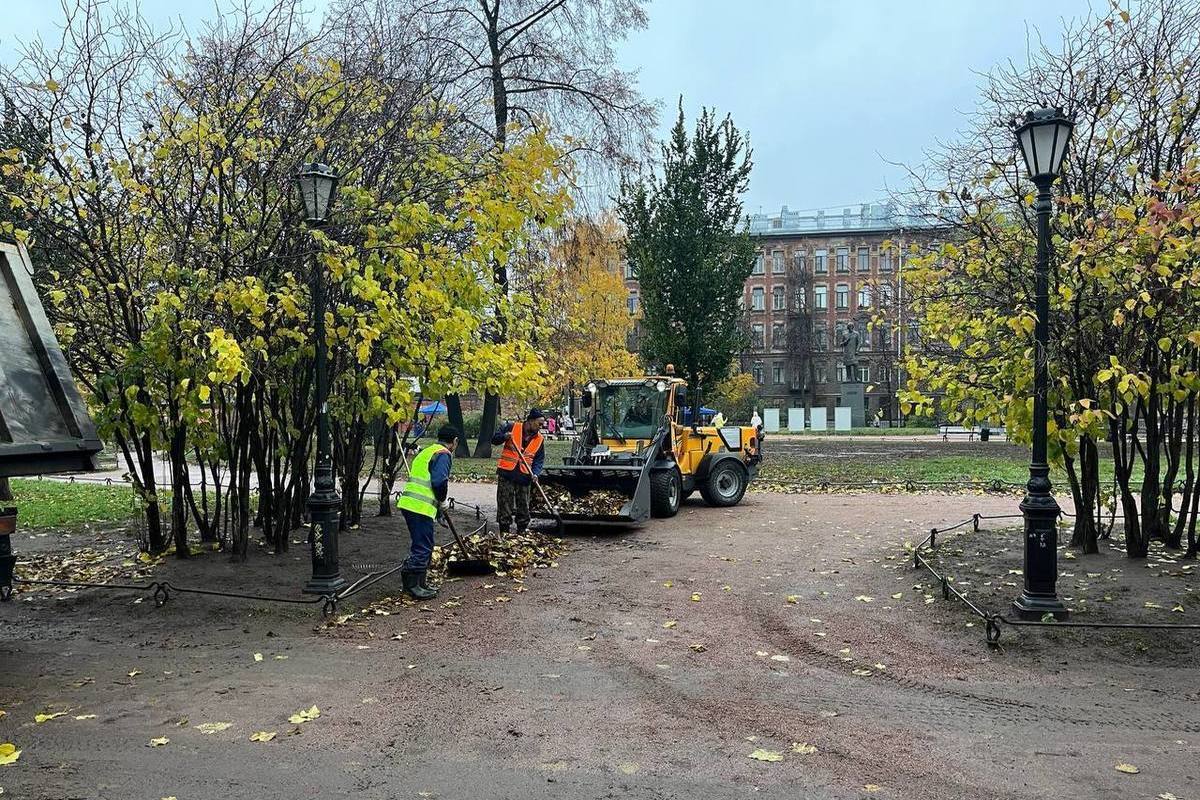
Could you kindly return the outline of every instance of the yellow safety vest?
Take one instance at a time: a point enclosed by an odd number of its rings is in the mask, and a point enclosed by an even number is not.
[[[434,456],[442,452],[450,452],[440,444],[431,444],[422,450],[412,462],[409,476],[396,503],[399,508],[432,518],[436,518],[438,511],[438,504],[432,487],[430,465]]]

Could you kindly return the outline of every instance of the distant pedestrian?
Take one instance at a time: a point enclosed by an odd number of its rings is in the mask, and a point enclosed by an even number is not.
[[[757,430],[762,427],[762,420],[758,413],[757,409],[754,409],[753,414],[751,418],[751,426]]]
[[[725,426],[726,422],[724,415],[721,411],[717,411],[717,413],[713,417],[711,421],[712,426],[718,428]]]
[[[555,417],[552,413],[546,421],[546,428],[548,433],[551,437],[555,437],[557,432],[557,422]]]

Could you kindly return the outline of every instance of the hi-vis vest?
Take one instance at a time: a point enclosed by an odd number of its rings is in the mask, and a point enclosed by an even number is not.
[[[440,444],[431,444],[423,449],[412,462],[410,469],[410,475],[403,487],[397,502],[399,508],[436,519],[438,511],[438,504],[432,487],[430,465],[434,456],[442,452],[450,452]]]
[[[511,433],[512,438],[505,441],[498,463],[498,469],[506,471],[518,470],[523,473],[530,474],[530,469],[521,460],[518,455],[518,450],[522,451],[526,461],[531,467],[534,456],[542,445],[543,438],[540,432],[534,434],[527,443],[522,446],[522,438],[524,434],[523,425],[514,423]]]

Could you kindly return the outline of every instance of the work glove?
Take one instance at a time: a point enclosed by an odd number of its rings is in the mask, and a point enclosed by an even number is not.
[[[449,511],[450,507],[450,503],[448,499],[447,499],[440,502],[439,506],[442,512],[445,513]]]

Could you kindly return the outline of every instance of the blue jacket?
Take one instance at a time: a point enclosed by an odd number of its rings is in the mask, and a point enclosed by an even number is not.
[[[532,481],[530,476],[521,471],[519,466],[514,470],[505,470],[498,468],[497,474],[519,485],[530,485]],[[543,441],[530,461],[530,467],[534,476],[540,476],[544,467],[545,454],[544,437]],[[492,439],[492,445],[503,445],[516,423],[508,422],[502,428],[498,429]]]
[[[447,499],[448,493],[448,483],[451,471],[452,457],[449,452],[442,452],[435,455],[430,462],[431,485],[435,496],[439,503]]]

